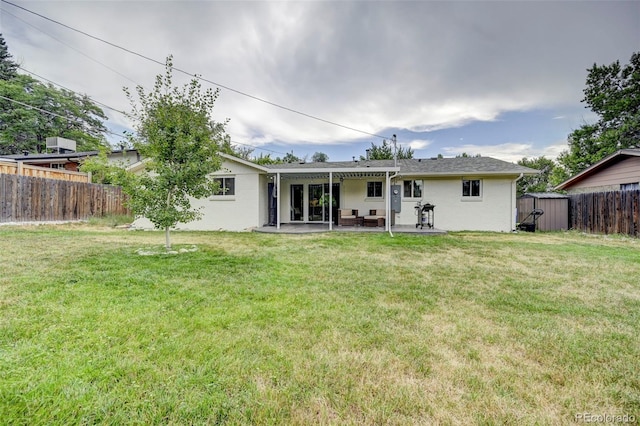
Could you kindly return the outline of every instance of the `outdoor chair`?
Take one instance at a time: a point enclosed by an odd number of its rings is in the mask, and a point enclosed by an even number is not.
[[[338,226],[355,226],[357,221],[358,209],[338,209]]]

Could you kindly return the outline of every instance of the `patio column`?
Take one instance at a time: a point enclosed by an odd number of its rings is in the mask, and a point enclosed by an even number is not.
[[[280,193],[280,178],[281,180],[280,172],[277,172],[276,181],[276,228],[280,230],[280,225],[281,221],[280,219],[281,213],[281,209],[280,200],[281,202]]]
[[[332,172],[329,172],[329,229],[331,232],[333,223],[332,210],[333,195],[332,190]]]
[[[386,186],[385,215],[385,230],[388,231],[390,230],[390,224],[389,217],[390,219],[391,197],[391,192],[390,194],[391,189],[389,173],[389,171],[386,171]]]

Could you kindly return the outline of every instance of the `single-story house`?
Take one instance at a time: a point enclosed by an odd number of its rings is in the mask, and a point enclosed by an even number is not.
[[[203,214],[200,220],[178,225],[177,229],[206,230],[249,230],[269,225],[278,227],[282,224],[325,223],[331,229],[338,229],[346,223],[353,225],[355,221],[342,222],[342,216],[361,219],[363,225],[382,226],[387,229],[395,225],[415,225],[417,221],[416,203],[433,205],[435,227],[442,230],[455,230],[512,231],[516,226],[516,182],[520,177],[540,172],[519,165],[487,157],[440,158],[299,163],[260,165],[222,153],[223,167],[214,174],[223,188],[219,194],[192,202],[193,207],[201,207]],[[137,219],[133,227],[147,228],[152,226],[147,219]],[[142,167],[141,162],[131,168]]]
[[[610,155],[562,183],[555,188],[557,190],[564,190],[571,194],[579,193],[598,192],[629,190],[635,190],[640,189],[640,149],[635,148],[631,149],[622,149]]]

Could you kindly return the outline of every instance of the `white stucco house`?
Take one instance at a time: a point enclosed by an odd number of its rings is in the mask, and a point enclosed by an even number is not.
[[[520,176],[539,173],[535,170],[489,157],[479,157],[356,161],[260,165],[222,153],[223,166],[215,175],[223,189],[220,194],[193,201],[193,206],[203,208],[201,220],[177,225],[176,229],[245,231],[267,226],[279,227],[284,224],[326,223],[329,229],[341,229],[339,217],[344,209],[365,218],[372,214],[382,217],[375,225],[389,229],[399,225],[415,226],[417,218],[415,206],[417,202],[434,204],[435,227],[444,231],[473,230],[508,232],[516,228],[516,183]],[[151,227],[150,222],[139,218],[133,225],[137,228]]]

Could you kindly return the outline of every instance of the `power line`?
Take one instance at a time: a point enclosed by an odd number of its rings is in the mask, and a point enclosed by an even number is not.
[[[21,66],[18,66],[19,69],[50,83],[74,94],[78,94],[76,92],[62,85],[28,70]],[[96,100],[89,97],[90,100],[95,103],[115,112],[122,114],[127,117],[131,117],[130,114],[107,105],[101,102]]]
[[[63,45],[75,51],[90,60],[97,63],[129,81],[135,84],[137,84],[135,81],[111,67],[86,54],[80,50],[75,48],[56,37],[50,34],[20,18],[4,9],[2,9],[5,13],[11,16],[27,25],[48,36],[57,41]]]
[[[200,80],[263,103],[318,121],[353,131],[382,139],[389,139],[387,137],[372,133],[325,119],[291,108],[284,106],[230,87],[223,85],[173,66],[172,69],[176,71],[196,79]],[[142,54],[126,48],[80,30],[23,7],[15,4],[6,0],[0,0],[1,1],[24,11],[78,33],[128,53],[162,66],[166,65],[165,63],[149,57]]]

